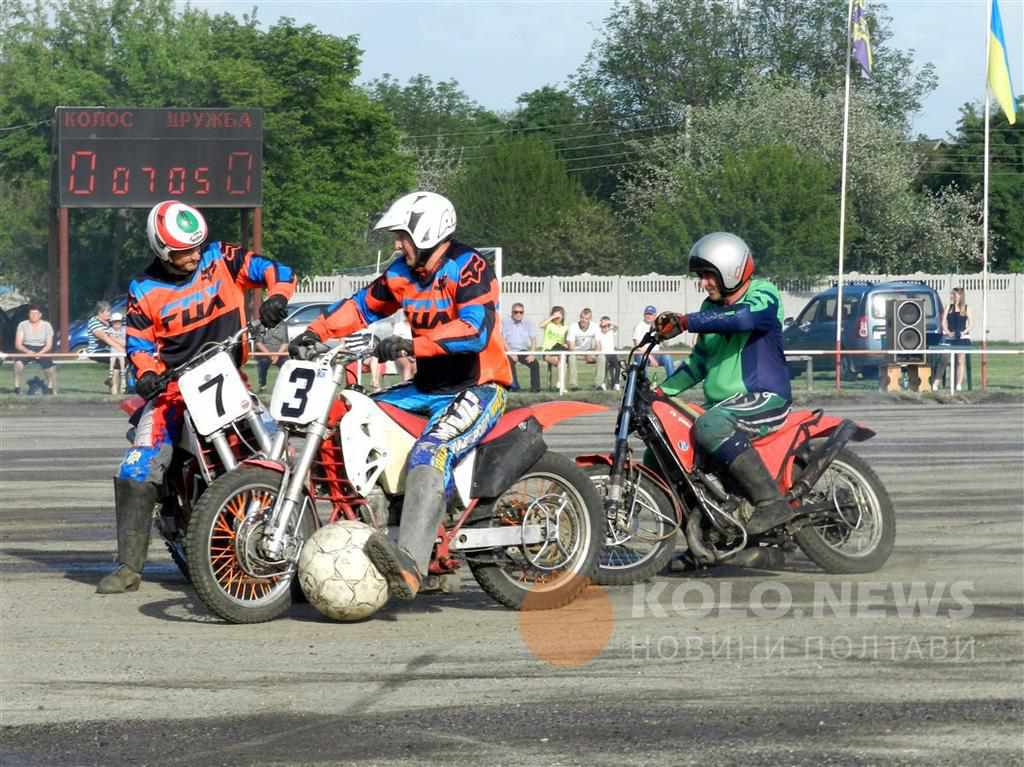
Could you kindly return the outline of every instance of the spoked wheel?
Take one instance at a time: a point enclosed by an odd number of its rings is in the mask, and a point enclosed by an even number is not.
[[[835,512],[832,519],[817,525],[808,525],[795,534],[795,540],[807,556],[825,571],[835,573],[871,573],[884,565],[892,551],[895,535],[895,516],[891,500],[882,482],[866,462],[851,450],[843,448],[803,501],[809,504],[829,504]]]
[[[679,528],[672,501],[654,480],[642,473],[637,473],[635,481],[627,481],[624,486],[622,509],[615,519],[605,519],[605,538],[594,580],[601,585],[629,585],[650,579],[663,569],[671,558],[675,547],[675,535]],[[597,488],[600,497],[604,497],[610,471],[608,465],[593,465],[586,469],[587,475]]]
[[[601,505],[594,486],[573,462],[561,455],[547,452],[523,476],[495,501],[493,515],[486,523],[492,526],[537,526],[543,531],[543,541],[494,550],[487,559],[469,559],[470,569],[483,590],[501,604],[516,610],[550,609],[560,607],[574,600],[586,586],[593,574],[602,541]]]
[[[274,507],[282,476],[271,470],[255,467],[243,467],[219,477],[205,492],[193,512],[187,536],[188,563],[195,589],[206,606],[218,616],[235,623],[254,623],[272,620],[287,611],[293,602],[293,563],[261,565],[255,546],[262,532],[262,517]],[[316,530],[316,518],[307,505],[298,522],[296,553],[301,549],[301,543]]]

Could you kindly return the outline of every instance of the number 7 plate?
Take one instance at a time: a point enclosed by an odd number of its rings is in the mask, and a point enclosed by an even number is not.
[[[181,376],[178,381],[179,387],[195,426],[201,435],[207,436],[247,414],[252,408],[251,396],[231,358],[227,353],[221,352]]]
[[[300,424],[308,424],[328,411],[335,387],[330,368],[319,366],[311,362],[296,360],[289,360],[280,369],[275,384],[269,409],[271,415],[276,421]]]

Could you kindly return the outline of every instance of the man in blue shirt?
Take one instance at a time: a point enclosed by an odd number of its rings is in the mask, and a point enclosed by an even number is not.
[[[520,362],[528,367],[530,371],[530,392],[540,392],[540,370],[539,361],[534,355],[529,353],[535,350],[538,343],[538,334],[536,329],[533,325],[525,316],[523,303],[515,303],[512,307],[510,320],[504,323],[502,329],[503,338],[508,351],[513,381],[511,389],[518,391],[519,387],[516,370],[516,363]]]

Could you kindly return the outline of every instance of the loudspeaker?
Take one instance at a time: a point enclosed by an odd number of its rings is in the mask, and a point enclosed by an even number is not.
[[[889,300],[887,305],[886,348],[908,354],[893,354],[893,361],[903,364],[924,364],[926,360],[927,339],[925,309],[925,299],[905,298]]]

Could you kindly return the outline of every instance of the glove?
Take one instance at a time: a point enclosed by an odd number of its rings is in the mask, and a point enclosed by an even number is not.
[[[322,342],[318,335],[311,330],[307,329],[289,343],[288,350],[290,358],[305,360],[314,355],[314,347]]]
[[[270,295],[260,306],[258,312],[261,323],[268,328],[272,328],[276,326],[285,319],[288,313],[287,308],[287,300],[283,295]]]
[[[378,360],[383,362],[392,361],[404,356],[413,356],[413,344],[412,340],[392,335],[382,340],[378,346],[376,356]]]
[[[688,316],[684,314],[680,314],[666,311],[658,315],[654,323],[654,328],[662,340],[670,339],[686,331],[688,326]]]
[[[163,386],[159,376],[154,371],[147,371],[140,376],[136,382],[135,389],[137,394],[146,400],[150,400],[162,391]]]

